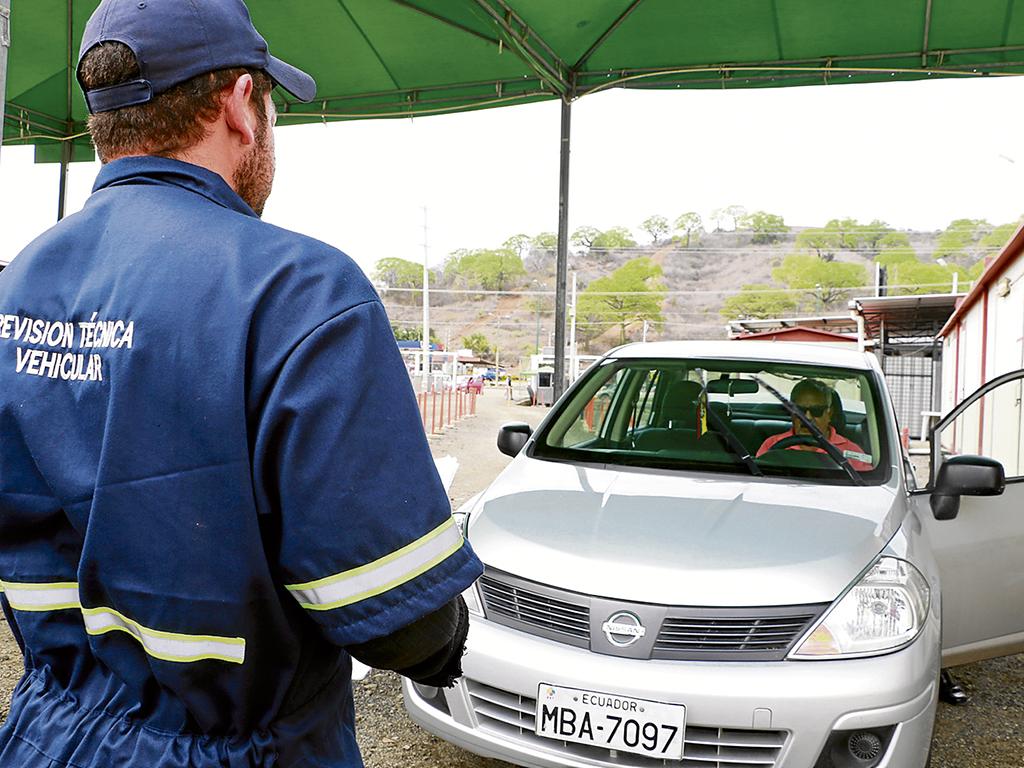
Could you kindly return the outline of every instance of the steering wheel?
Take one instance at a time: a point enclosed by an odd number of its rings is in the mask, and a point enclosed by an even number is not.
[[[814,437],[810,435],[790,435],[771,446],[768,450],[784,450],[795,446],[804,445],[810,446],[818,448],[822,448],[820,442]]]
[[[810,435],[791,435],[781,440],[773,445],[766,454],[778,450],[783,451],[796,446],[805,445],[820,449],[816,451],[800,451],[796,452],[803,458],[812,459],[824,465],[833,466],[835,463],[831,456],[823,449],[821,443],[814,437]]]

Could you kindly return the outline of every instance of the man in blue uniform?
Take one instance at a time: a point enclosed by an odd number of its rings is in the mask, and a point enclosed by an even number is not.
[[[0,603],[24,653],[26,669],[0,733],[0,765],[93,768],[359,767],[350,681],[350,655],[430,685],[447,685],[459,675],[467,622],[460,594],[482,570],[456,526],[428,450],[411,389],[379,297],[347,256],[321,243],[259,221],[274,175],[272,86],[311,100],[316,88],[309,76],[271,56],[240,0],[103,0],[86,28],[78,72],[91,111],[90,130],[104,165],[86,206],[37,239],[0,275]]]

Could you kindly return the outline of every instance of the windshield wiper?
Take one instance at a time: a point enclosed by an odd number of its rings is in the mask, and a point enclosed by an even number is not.
[[[740,458],[751,474],[762,478],[764,474],[748,450],[718,414],[710,408],[706,383],[702,383],[702,392],[704,400],[704,408],[706,416],[712,421],[716,431],[723,435],[727,444],[734,454]]]
[[[795,417],[808,429],[810,433],[826,452],[846,473],[855,485],[865,486],[866,482],[860,476],[840,450],[830,442],[822,432],[795,404],[758,376],[752,374],[751,378],[767,390],[780,401],[789,414]]]

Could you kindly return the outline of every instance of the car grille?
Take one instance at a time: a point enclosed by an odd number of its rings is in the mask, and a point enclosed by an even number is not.
[[[585,604],[555,598],[484,574],[479,583],[487,614],[494,619],[503,618],[505,623],[535,630],[540,629],[544,635],[551,637],[553,632],[561,640],[585,647],[589,646],[589,607]]]
[[[788,732],[780,730],[749,730],[685,724],[683,761],[661,759],[589,745],[537,736],[534,731],[536,700],[466,679],[466,685],[479,728],[504,738],[568,756],[591,759],[603,765],[636,768],[652,768],[656,766],[674,766],[678,768],[770,768],[775,766]]]
[[[713,615],[669,616],[664,621],[654,646],[654,657],[666,657],[673,654],[660,652],[699,653],[750,652],[760,653],[777,652],[784,654],[811,621],[820,614],[820,606],[802,606],[790,615],[776,615],[750,616],[748,611],[746,616]]]
[[[479,582],[486,618],[524,632],[578,647],[616,654],[618,649],[600,646],[601,615],[592,622],[590,614],[611,602],[619,609],[655,608],[660,611],[660,628],[641,654],[620,653],[633,658],[710,661],[776,661],[784,659],[790,648],[827,607],[828,603],[788,606],[707,608],[680,606],[657,606],[604,599],[558,589],[488,568]]]

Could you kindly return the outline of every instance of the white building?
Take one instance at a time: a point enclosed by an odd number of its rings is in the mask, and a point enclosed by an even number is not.
[[[947,413],[979,387],[1003,374],[1024,368],[1024,227],[1023,225],[988,267],[956,309],[940,332],[943,345],[942,412]],[[956,452],[1001,456],[1007,455],[1003,441],[1021,441],[1022,429],[1021,380],[1015,384],[1001,387],[972,406],[958,420],[957,429],[950,434],[951,445],[945,447]]]

